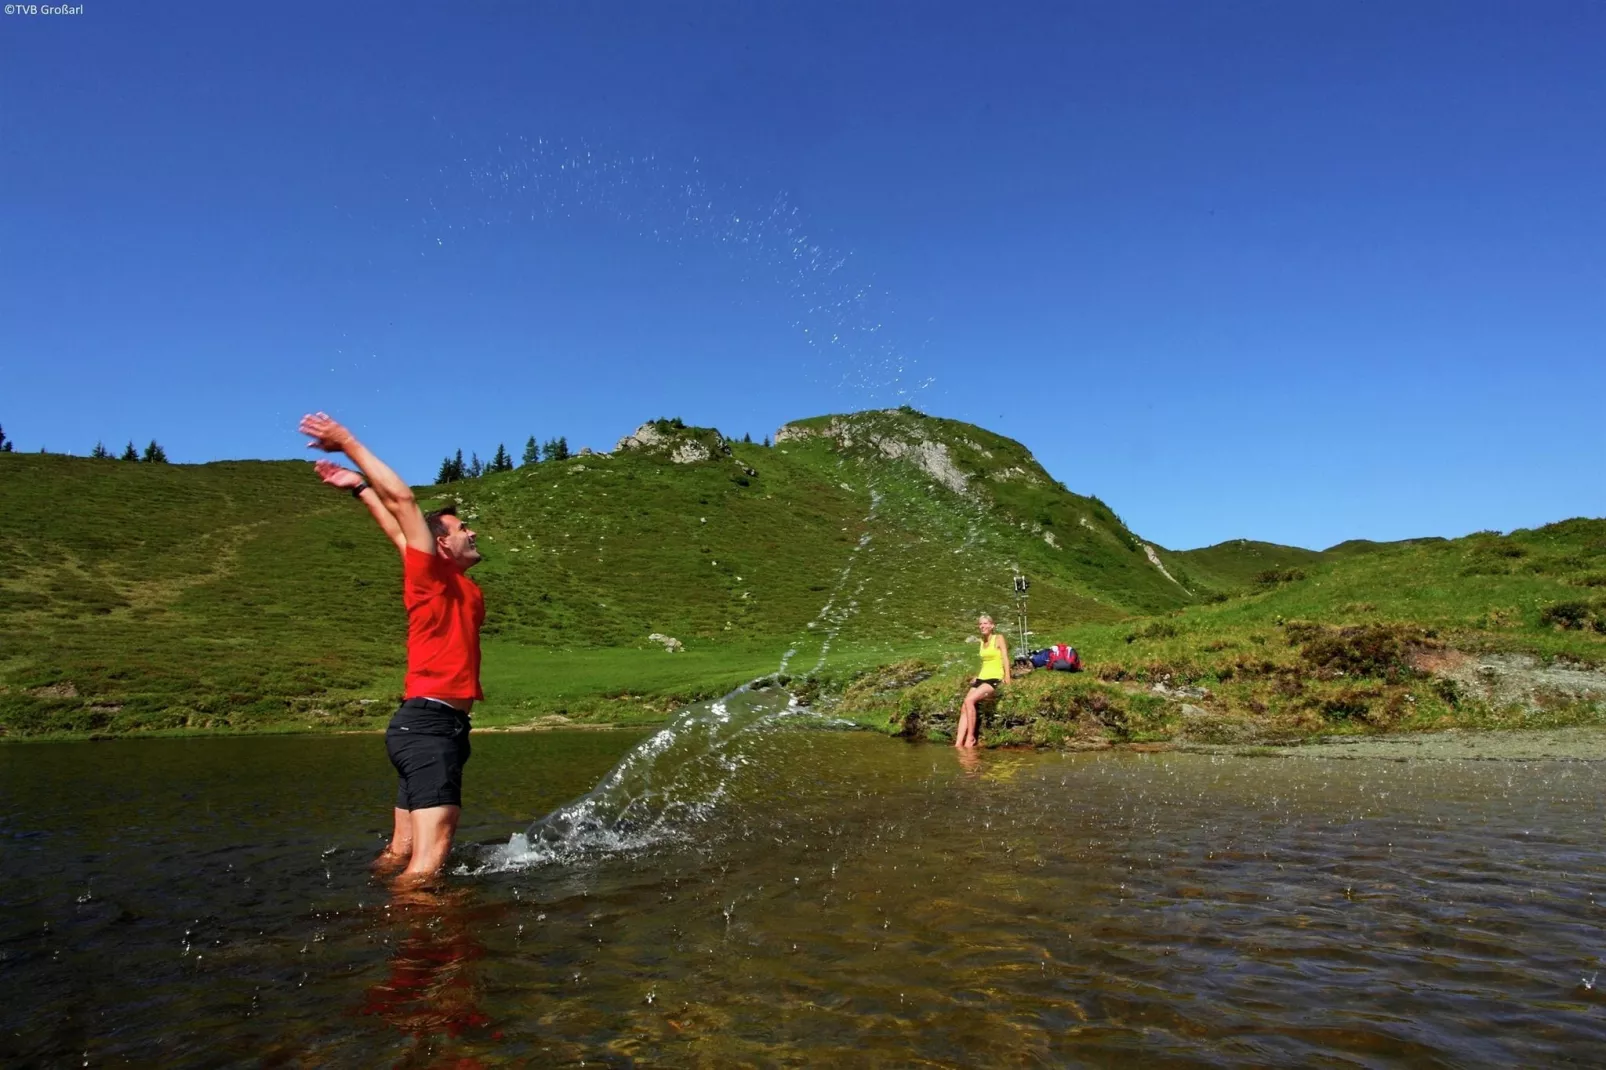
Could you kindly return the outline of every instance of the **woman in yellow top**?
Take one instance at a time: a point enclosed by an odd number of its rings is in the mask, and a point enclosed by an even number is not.
[[[1001,685],[1010,681],[1010,659],[1006,641],[1002,635],[995,633],[995,624],[990,616],[982,615],[977,622],[981,634],[980,653],[980,669],[963,700],[954,746],[961,748],[973,748],[978,745],[977,718],[976,706],[978,701],[996,693]]]

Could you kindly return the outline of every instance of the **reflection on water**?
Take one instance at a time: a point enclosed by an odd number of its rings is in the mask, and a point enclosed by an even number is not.
[[[1596,976],[1606,974],[1599,814],[1606,764],[1562,761],[1338,761],[1169,754],[959,754],[857,734],[787,729],[754,737],[743,770],[690,835],[651,847],[452,879],[436,894],[395,901],[365,870],[385,831],[389,771],[377,738],[36,745],[0,748],[0,1064],[118,1063],[423,1066],[576,1063],[611,1065],[842,1064],[1530,1065],[1598,1061],[1606,1020]],[[583,796],[640,736],[568,733],[480,737],[468,787],[465,839],[491,845],[562,802]]]
[[[388,924],[395,934],[395,949],[388,959],[386,977],[366,990],[356,1013],[378,1017],[423,1046],[427,1055],[435,1036],[455,1040],[487,1029],[491,1020],[478,1006],[479,985],[476,964],[486,950],[475,934],[477,929],[495,925],[506,912],[503,904],[487,905],[469,889],[413,889],[398,894],[392,901]]]

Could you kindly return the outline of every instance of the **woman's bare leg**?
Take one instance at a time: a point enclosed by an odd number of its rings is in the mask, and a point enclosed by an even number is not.
[[[976,747],[979,743],[977,702],[994,692],[994,688],[987,684],[979,684],[968,692],[962,705],[959,730],[956,740],[956,747]]]

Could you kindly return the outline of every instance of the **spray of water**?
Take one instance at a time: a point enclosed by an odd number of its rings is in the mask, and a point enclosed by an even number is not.
[[[708,821],[744,775],[754,768],[758,749],[768,729],[791,717],[814,716],[772,677],[744,685],[719,699],[687,706],[667,726],[630,751],[588,794],[547,814],[482,858],[481,871],[522,868],[644,849],[679,839]],[[856,558],[872,539],[868,530],[859,539],[837,577],[827,602],[808,627],[812,630],[824,624],[824,639],[813,672],[824,667],[833,638],[856,611],[865,580],[849,591]],[[872,488],[866,527],[874,522],[882,496]],[[781,660],[780,675],[797,649],[793,646]]]
[[[826,662],[831,646],[842,627],[858,610],[858,600],[868,580],[862,576],[850,593],[847,588],[859,555],[872,541],[872,533],[866,529],[849,554],[848,561],[838,575],[825,604],[814,618],[805,625],[806,631],[823,633],[819,655],[810,672],[818,673]],[[871,487],[871,506],[863,522],[868,530],[875,521],[882,497],[879,491]],[[799,647],[794,645],[785,652],[777,669],[777,674],[785,674]]]
[[[875,404],[906,402],[933,383],[893,328],[898,313],[890,291],[855,263],[853,252],[839,248],[786,192],[759,194],[711,177],[703,160],[653,152],[623,153],[589,141],[511,135],[489,155],[460,156],[435,176],[432,189],[406,198],[404,206],[415,215],[421,256],[450,255],[452,240],[476,229],[538,225],[548,221],[587,218],[632,230],[642,240],[685,248],[722,249],[737,259],[748,282],[780,286],[796,311],[791,325],[819,358],[801,371],[823,384]]]
[[[809,716],[790,694],[771,679],[747,684],[719,699],[687,706],[670,724],[630,751],[589,793],[552,811],[484,857],[482,868],[493,870],[578,861],[588,857],[633,851],[677,840],[707,821],[744,776],[755,775],[756,749],[765,729],[788,717]]]

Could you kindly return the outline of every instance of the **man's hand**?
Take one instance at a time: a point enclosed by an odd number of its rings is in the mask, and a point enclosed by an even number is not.
[[[314,463],[315,470],[322,481],[331,486],[344,490],[351,490],[361,485],[364,481],[360,473],[347,469],[327,459],[320,459]]]
[[[363,499],[379,524],[397,544],[432,556],[436,551],[436,542],[408,484],[376,456],[345,427],[323,412],[305,415],[299,423],[299,430],[309,437],[308,447],[330,452],[343,452],[361,472],[360,478],[327,461],[328,469],[318,467],[319,478],[336,486],[355,486],[357,481],[366,481],[373,490],[373,495],[364,495]]]
[[[320,413],[304,415],[298,429],[309,437],[308,447],[321,449],[326,452],[344,452],[354,438],[350,431],[325,413]]]
[[[405,552],[407,541],[400,524],[375,494],[371,493],[359,497],[384,533],[399,550]],[[315,471],[322,481],[331,486],[348,491],[367,484],[362,475],[326,459],[320,459],[314,463]]]

